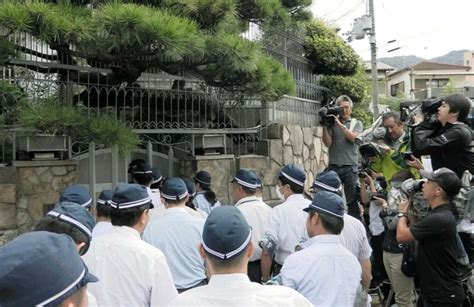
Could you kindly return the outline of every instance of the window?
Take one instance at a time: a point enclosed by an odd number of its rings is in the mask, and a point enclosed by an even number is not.
[[[390,95],[393,96],[397,96],[397,94],[402,93],[404,93],[405,89],[403,80],[402,82],[397,83],[390,86]]]
[[[445,86],[449,81],[449,79],[431,79],[431,83],[430,84],[430,79],[416,79],[415,82],[415,89],[424,89],[429,87],[434,88],[440,88]]]

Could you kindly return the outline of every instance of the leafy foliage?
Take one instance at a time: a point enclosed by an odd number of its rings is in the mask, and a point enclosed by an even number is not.
[[[361,102],[359,103],[354,105],[352,115],[352,117],[357,119],[361,121],[363,123],[364,129],[368,128],[372,125],[373,121],[373,114],[370,112],[369,107],[369,103],[367,102]]]
[[[285,19],[283,15],[289,18],[303,12],[310,2],[306,0],[285,1],[273,0],[121,0],[111,1],[99,0],[53,1],[29,0],[25,1],[3,0],[0,4],[0,26],[13,32],[20,31],[29,33],[69,60],[66,65],[80,59],[85,59],[89,65],[102,67],[110,65],[112,72],[106,77],[109,83],[119,85],[125,83],[131,86],[145,70],[156,68],[172,74],[191,75],[202,79],[212,85],[219,86],[236,91],[251,90],[247,94],[260,96],[264,98],[285,94],[281,89],[291,89],[293,81],[285,70],[275,68],[276,63],[269,60],[261,51],[259,46],[240,37],[244,20],[263,22]],[[270,79],[279,80],[278,84],[264,81]]]
[[[368,94],[369,82],[367,77],[361,66],[359,66],[356,74],[351,76],[329,75],[324,75],[321,79],[321,85],[328,88],[330,91],[332,96],[336,97],[342,95],[348,95],[352,99],[354,103],[360,103],[366,98]]]
[[[82,110],[76,107],[58,103],[56,99],[47,99],[49,100],[32,103],[24,102],[19,105],[17,124],[22,127],[32,128],[44,133],[70,136],[73,142],[94,142],[105,147],[110,147],[116,145],[121,153],[127,153],[134,149],[140,142],[137,134],[110,116],[102,115],[95,117],[90,117]]]
[[[320,20],[315,20],[307,25],[307,33],[305,43],[306,57],[315,64],[313,71],[315,74],[334,75],[349,76],[355,74],[357,71],[359,60],[357,55],[352,48],[337,35],[336,31]]]

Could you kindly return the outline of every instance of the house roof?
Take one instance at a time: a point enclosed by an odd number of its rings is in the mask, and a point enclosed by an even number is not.
[[[395,68],[382,62],[377,62],[377,70],[380,71],[391,71],[395,70]],[[371,71],[371,62],[369,61],[364,61],[365,66],[365,70],[367,71]]]
[[[397,70],[389,74],[389,76],[393,76],[406,71],[428,70],[449,70],[468,71],[472,68],[468,66],[451,64],[441,63],[429,61],[423,61],[418,63],[399,70]]]

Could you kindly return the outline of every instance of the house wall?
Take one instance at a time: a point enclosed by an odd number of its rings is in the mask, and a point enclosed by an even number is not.
[[[410,73],[411,72],[408,71],[401,73],[394,76],[390,76],[388,79],[388,89],[390,90],[391,86],[401,82],[404,82],[404,90],[403,95],[408,96],[411,94],[410,89],[411,91],[411,86],[410,81],[411,83],[410,77]],[[389,93],[391,95],[390,91]]]

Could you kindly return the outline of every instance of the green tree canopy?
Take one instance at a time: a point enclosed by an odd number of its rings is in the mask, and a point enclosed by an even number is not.
[[[354,103],[358,103],[362,102],[366,98],[367,98],[369,86],[369,82],[368,78],[363,69],[362,65],[359,65],[355,74],[351,76],[331,75],[323,75],[321,79],[321,85],[328,88],[332,96],[337,97],[341,95],[348,95],[352,99]]]
[[[89,66],[110,68],[112,72],[94,81],[118,85],[125,83],[131,85],[147,70],[156,68],[165,72],[200,78],[209,84],[231,91],[244,91],[249,95],[256,95],[266,99],[277,99],[295,89],[290,74],[263,52],[260,45],[242,38],[241,34],[245,20],[265,22],[277,19],[282,21],[300,18],[310,1],[306,0],[283,1],[275,0],[125,0],[108,1],[96,0],[45,1],[35,0],[2,0],[0,4],[0,25],[11,34],[25,31],[57,52],[57,56],[44,54],[20,45],[14,46],[17,50],[37,57],[57,60],[61,64],[74,65],[85,60]],[[77,72],[75,82],[89,77]],[[66,73],[58,67],[55,72],[60,76]],[[42,72],[39,64],[34,70]]]
[[[348,76],[353,75],[357,72],[359,58],[353,49],[341,38],[337,35],[336,31],[321,20],[314,20],[307,25],[306,44],[306,57],[315,64],[313,71],[315,74]]]

